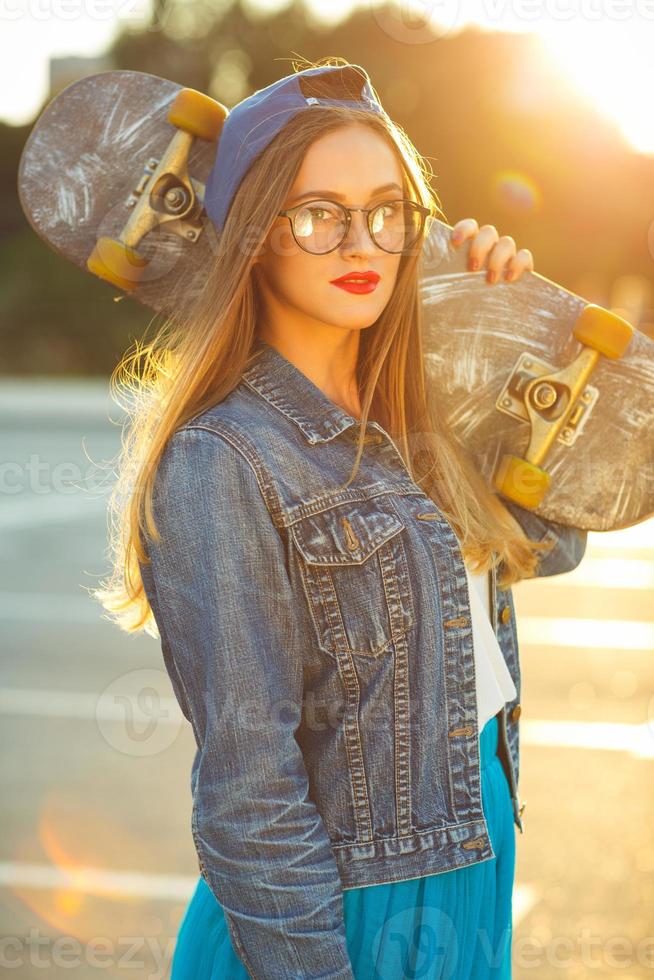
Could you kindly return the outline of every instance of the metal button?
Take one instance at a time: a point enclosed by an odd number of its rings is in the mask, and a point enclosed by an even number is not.
[[[471,726],[465,726],[451,730],[448,734],[448,737],[454,737],[459,735],[463,735],[467,736],[475,734],[475,729]]]
[[[384,436],[382,433],[373,431],[366,431],[363,438],[364,445],[379,445],[384,442]],[[353,442],[358,442],[360,431],[360,427],[353,426],[350,430],[350,437]]]
[[[500,616],[501,621],[504,625],[509,622],[511,618],[511,610],[510,606],[505,606],[502,610]]]
[[[510,720],[513,722],[517,722],[521,715],[522,708],[520,704],[516,704],[513,708],[510,713]]]
[[[467,626],[470,621],[468,617],[463,616],[459,616],[459,617],[451,620],[445,621],[443,625],[446,628],[451,628]]]

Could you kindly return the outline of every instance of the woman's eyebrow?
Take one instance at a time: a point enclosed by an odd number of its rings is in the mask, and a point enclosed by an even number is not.
[[[313,190],[304,192],[294,197],[291,202],[295,202],[307,197],[326,198],[340,200],[344,200],[346,195],[342,195],[330,190]],[[389,190],[396,189],[402,192],[402,187],[396,182],[392,182],[379,187],[370,194],[371,199],[381,193]]]

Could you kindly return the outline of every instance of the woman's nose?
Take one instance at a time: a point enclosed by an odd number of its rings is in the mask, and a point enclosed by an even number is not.
[[[367,216],[359,211],[351,213],[350,227],[347,234],[342,244],[342,249],[347,252],[368,253],[375,251],[377,247],[371,237],[368,227]]]

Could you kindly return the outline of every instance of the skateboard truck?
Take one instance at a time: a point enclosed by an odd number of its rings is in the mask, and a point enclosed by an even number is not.
[[[598,390],[587,383],[602,355],[614,359],[622,357],[632,339],[634,328],[623,318],[594,304],[588,304],[582,311],[572,330],[573,335],[582,345],[582,349],[571,363],[559,370],[546,362],[527,354],[521,355],[496,402],[497,410],[530,423],[531,437],[524,457],[504,454],[493,477],[493,484],[505,496],[525,508],[533,509],[541,503],[550,485],[551,475],[541,466],[556,439],[570,447],[581,434],[599,394]]]
[[[173,138],[163,162],[151,157],[145,165],[142,178],[125,201],[125,206],[135,211],[120,237],[128,244],[137,244],[153,228],[158,225],[168,224],[170,230],[187,240],[196,241],[203,230],[199,216],[204,189],[203,184],[189,177],[187,167],[188,157],[188,135],[179,130]],[[133,240],[127,242],[127,235]]]
[[[536,411],[537,409],[547,421],[557,418],[565,409],[573,368],[577,367],[577,361],[559,373],[555,366],[530,354],[522,353],[496,403],[497,409],[518,419],[529,422],[531,418],[525,401],[528,396]],[[598,389],[588,383],[581,393],[575,409],[569,416],[564,426],[556,435],[557,441],[571,446],[581,434],[599,394]],[[563,378],[568,378],[568,387],[562,388]],[[539,385],[528,385],[533,379],[539,379]]]
[[[141,178],[124,203],[132,212],[118,238],[100,237],[87,261],[89,271],[124,290],[131,291],[139,286],[149,262],[136,249],[144,237],[156,227],[167,225],[169,230],[194,243],[202,232],[200,213],[205,188],[203,184],[189,177],[188,170],[189,155],[194,139],[198,137],[214,143],[218,140],[229,109],[197,90],[186,88],[178,92],[168,111],[168,121],[177,128],[160,160],[148,158]]]

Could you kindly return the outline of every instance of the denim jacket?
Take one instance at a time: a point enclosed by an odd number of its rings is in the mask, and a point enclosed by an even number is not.
[[[258,355],[229,397],[180,426],[167,444],[155,478],[153,512],[162,540],[147,545],[151,563],[141,566],[144,584],[160,633],[163,657],[180,707],[193,728],[197,749],[192,768],[192,832],[202,874],[223,908],[235,952],[254,978],[353,978],[343,922],[342,890],[445,872],[495,857],[482,804],[472,631],[465,567],[455,533],[429,497],[413,482],[394,443],[378,423],[369,421],[360,469],[347,490],[338,490],[352,468],[360,423],[332,401],[276,349],[260,341]],[[499,590],[493,571],[491,605],[493,625],[519,696],[499,713],[499,754],[508,779],[517,827],[523,829],[518,795],[520,670],[512,590]],[[554,541],[537,574],[551,575],[575,568],[585,551],[586,532],[549,522],[507,501],[529,537]]]

